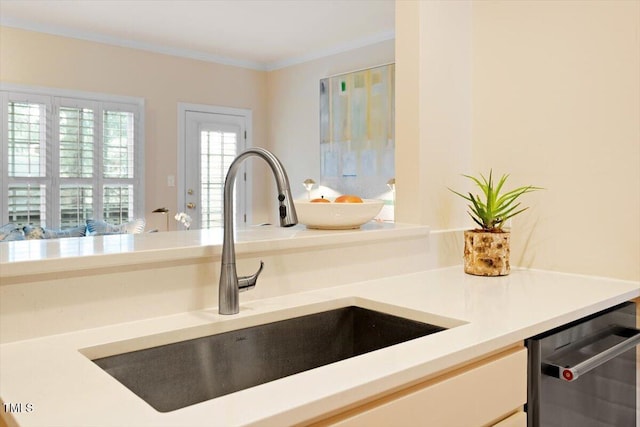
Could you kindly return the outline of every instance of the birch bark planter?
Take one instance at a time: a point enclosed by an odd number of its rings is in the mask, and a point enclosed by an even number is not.
[[[464,271],[468,274],[483,276],[501,276],[508,275],[510,271],[509,254],[510,256],[510,232],[490,232],[475,230],[468,230],[464,232],[465,243],[464,250]]]

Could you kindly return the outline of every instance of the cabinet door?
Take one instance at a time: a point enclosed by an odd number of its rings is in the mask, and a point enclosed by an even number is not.
[[[523,411],[519,411],[498,423],[492,427],[527,427],[527,416]]]
[[[527,373],[527,350],[519,346],[497,355],[409,388],[318,423],[325,426],[358,427],[414,426],[418,425],[443,427],[476,426],[488,425],[522,408],[526,401]]]

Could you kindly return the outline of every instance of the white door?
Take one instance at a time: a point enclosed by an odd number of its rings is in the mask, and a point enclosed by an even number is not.
[[[184,158],[183,177],[179,190],[182,194],[178,201],[182,203],[182,210],[192,217],[192,229],[202,229],[222,226],[223,198],[224,180],[229,167],[236,155],[246,148],[248,116],[243,114],[244,110],[232,111],[221,109],[227,113],[201,111],[205,108],[184,108]],[[247,221],[246,213],[247,181],[246,171],[241,169],[237,174],[234,198],[234,208],[236,225]],[[217,111],[212,106],[210,110]]]

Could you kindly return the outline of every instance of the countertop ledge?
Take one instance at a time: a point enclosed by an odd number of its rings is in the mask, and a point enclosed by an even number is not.
[[[223,238],[222,228],[217,229],[163,232],[132,235],[93,236],[45,240],[31,240],[0,243],[0,279],[19,276],[83,270],[184,260],[195,260],[205,257],[220,258]],[[371,222],[353,230],[311,230],[302,225],[286,228],[270,225],[241,228],[236,231],[236,254],[271,253],[295,249],[316,248],[339,245],[360,244],[386,239],[420,238],[429,235],[429,226]]]
[[[0,399],[4,403],[31,404],[32,411],[11,414],[23,426],[50,425],[136,426],[211,425],[289,425],[302,422],[430,376],[504,348],[521,343],[526,338],[640,296],[640,282],[635,282],[515,268],[508,277],[490,278],[465,275],[459,266],[367,281],[267,299],[241,302],[241,312],[234,316],[219,316],[214,308],[210,309],[5,344],[0,346]],[[445,331],[277,380],[168,413],[157,412],[91,362],[89,358],[136,347],[155,345],[162,341],[183,339],[304,314],[326,308],[350,304],[360,305],[450,327]]]

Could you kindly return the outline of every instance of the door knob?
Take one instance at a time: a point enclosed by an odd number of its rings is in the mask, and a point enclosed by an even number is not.
[[[193,209],[197,206],[194,203],[190,202],[188,203],[186,204],[188,205],[186,205],[188,209]]]

